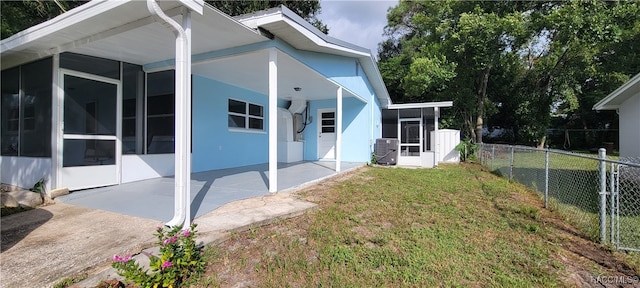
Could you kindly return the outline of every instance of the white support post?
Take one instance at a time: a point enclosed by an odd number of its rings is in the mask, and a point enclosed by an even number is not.
[[[438,129],[439,131],[439,107],[434,107],[434,146],[436,146],[431,148],[434,149],[434,167],[438,165],[440,154],[439,134]]]
[[[47,194],[52,189],[58,188],[61,182],[62,154],[62,135],[63,131],[62,122],[63,104],[64,106],[63,95],[64,91],[62,86],[61,74],[59,68],[59,54],[55,54],[53,57],[52,92],[52,108],[51,119],[52,123],[51,146],[51,158],[52,162],[51,167],[51,178],[50,189],[47,190]]]
[[[268,115],[268,123],[269,161],[269,192],[274,193],[278,191],[277,166],[277,103],[278,84],[277,61],[277,51],[274,47],[269,50],[269,76]]]
[[[184,229],[187,229],[190,222],[190,193],[189,189],[190,185],[190,142],[187,138],[190,137],[190,96],[191,87],[190,74],[191,57],[190,44],[190,34],[186,30],[191,30],[191,15],[188,9],[183,9],[183,23],[181,24],[171,18],[164,13],[155,0],[147,0],[147,7],[150,13],[160,22],[167,23],[166,27],[172,30],[176,38],[175,43],[175,155],[174,160],[175,164],[174,209],[174,217],[165,225],[169,226],[178,226],[182,225]]]
[[[337,90],[336,121],[336,137],[335,150],[334,148],[335,154],[335,172],[341,172],[342,140],[342,124],[343,118],[342,120],[343,92],[343,88],[339,86]]]
[[[185,182],[184,186],[185,192],[184,196],[185,208],[185,220],[183,225],[183,229],[189,229],[191,225],[191,188],[190,184],[191,176],[191,117],[192,113],[191,108],[192,85],[191,78],[191,26],[191,11],[185,8],[183,15],[183,27],[185,31],[186,37],[184,40],[185,44],[184,59],[185,70],[184,77],[184,112],[185,110],[184,116],[185,128],[183,133],[185,136],[184,152],[185,156],[184,161],[184,176]]]

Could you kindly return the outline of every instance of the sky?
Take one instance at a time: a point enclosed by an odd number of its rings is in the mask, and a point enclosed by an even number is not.
[[[373,55],[377,58],[378,43],[382,42],[383,38],[382,34],[387,23],[387,8],[397,5],[398,0],[320,0],[321,6],[321,13],[317,16],[321,21],[329,27],[329,36],[370,49]]]

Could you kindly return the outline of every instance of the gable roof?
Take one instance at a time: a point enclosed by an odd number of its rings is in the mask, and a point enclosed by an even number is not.
[[[252,28],[264,31],[268,34],[274,35],[288,43],[297,49],[309,51],[343,56],[357,58],[369,80],[380,103],[384,107],[392,103],[388,92],[373,56],[370,50],[326,35],[294,12],[283,5],[281,6],[235,17],[240,22]]]
[[[616,110],[627,100],[634,96],[632,95],[640,94],[640,73],[638,73],[628,81],[593,106],[593,110]]]

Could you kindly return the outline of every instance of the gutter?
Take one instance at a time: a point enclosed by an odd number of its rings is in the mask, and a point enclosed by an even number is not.
[[[190,191],[191,157],[189,149],[190,145],[190,101],[191,85],[190,81],[191,67],[191,52],[190,41],[191,19],[190,10],[184,7],[183,20],[182,26],[164,13],[155,0],[147,0],[147,7],[152,16],[160,23],[173,32],[176,38],[175,67],[175,168],[174,207],[174,217],[164,225],[171,226],[181,226],[186,229],[189,229],[191,220],[190,205]]]

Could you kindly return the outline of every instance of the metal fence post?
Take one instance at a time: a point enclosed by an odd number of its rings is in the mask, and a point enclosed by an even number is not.
[[[545,178],[544,197],[544,205],[545,209],[549,209],[548,205],[549,179],[549,150],[545,148]]]
[[[600,185],[600,216],[599,214],[600,220],[600,240],[601,244],[606,244],[606,193],[607,195],[606,188],[606,162],[604,161],[606,157],[606,149],[600,147],[598,156],[599,160]]]
[[[495,156],[495,145],[492,145],[492,153],[491,158],[490,171],[491,171],[495,170],[493,168],[493,164]]]
[[[610,222],[609,226],[610,232],[610,241],[613,245],[614,243],[614,199],[616,191],[615,190],[615,182],[616,180],[614,168],[615,163],[611,163],[610,166],[610,188],[610,198],[609,202],[610,212]]]
[[[514,157],[514,146],[511,146],[510,164],[509,177],[509,182],[512,182],[513,175]]]

